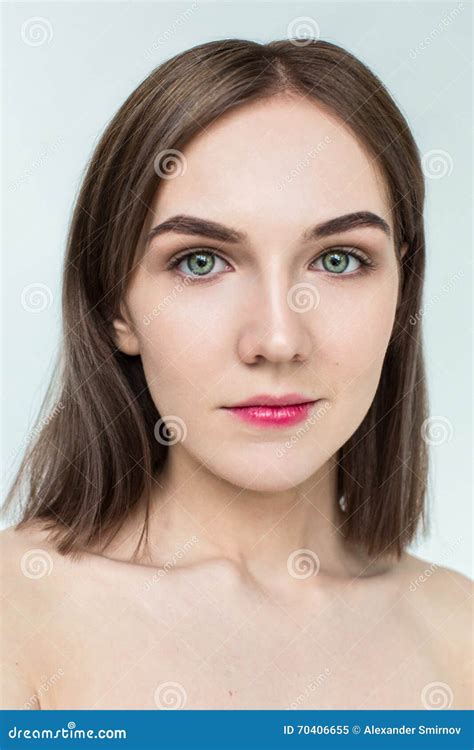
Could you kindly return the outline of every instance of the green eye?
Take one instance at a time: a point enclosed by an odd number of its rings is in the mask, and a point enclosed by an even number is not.
[[[186,261],[188,269],[194,274],[199,275],[205,275],[211,271],[215,264],[215,259],[213,254],[204,252],[196,252],[198,253],[193,253],[187,256]]]
[[[217,274],[211,272],[215,267],[217,262],[216,271],[225,270],[226,266],[226,262],[222,258],[212,251],[198,249],[198,250],[179,255],[171,259],[167,265],[168,269],[178,268],[182,274],[192,279],[194,277],[214,276]],[[222,264],[222,269],[218,268],[218,263]]]
[[[376,269],[377,265],[373,260],[355,248],[346,249],[336,249],[327,251],[321,254],[314,262],[322,262],[323,269],[333,275],[338,275],[354,277]],[[345,273],[346,269],[349,272]]]
[[[323,257],[323,264],[326,270],[332,272],[341,273],[346,270],[349,264],[349,258],[347,253],[336,252],[332,251],[334,252],[326,253]]]

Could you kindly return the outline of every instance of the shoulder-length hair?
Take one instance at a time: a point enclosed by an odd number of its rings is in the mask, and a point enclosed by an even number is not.
[[[156,164],[230,109],[283,92],[294,92],[312,99],[344,121],[383,174],[390,201],[400,282],[397,311],[376,394],[365,418],[338,454],[338,496],[344,499],[339,528],[348,543],[354,544],[371,555],[396,554],[398,558],[417,533],[421,520],[426,527],[427,447],[422,435],[427,403],[420,317],[425,251],[423,218],[424,182],[419,153],[408,124],[380,80],[359,60],[340,46],[321,40],[306,40],[304,45],[288,39],[263,44],[238,38],[200,44],[159,65],[129,96],[107,126],[92,155],[72,213],[63,272],[62,306],[63,324],[60,357],[40,412],[41,429],[29,446],[3,506],[6,511],[17,498],[21,513],[17,528],[36,518],[49,531],[58,552],[76,557],[93,545],[106,549],[129,514],[143,501],[144,521],[134,558],[145,537],[147,549],[152,493],[170,448],[154,438],[154,427],[160,416],[149,394],[140,356],[127,356],[117,349],[112,322],[117,317],[134,264],[148,208],[162,178]],[[409,247],[402,258],[400,248],[405,241]]]

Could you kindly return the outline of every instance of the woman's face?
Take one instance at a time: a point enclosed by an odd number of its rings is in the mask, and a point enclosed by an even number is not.
[[[227,113],[197,136],[177,155],[178,169],[161,182],[143,233],[179,215],[223,225],[213,237],[203,227],[178,231],[157,232],[148,243],[129,286],[123,310],[124,318],[115,321],[118,346],[127,354],[140,354],[153,402],[171,429],[170,449],[228,481],[244,488],[274,492],[298,485],[320,470],[357,429],[374,399],[394,322],[399,284],[391,212],[383,184],[367,154],[343,124],[307,98],[278,96]],[[248,422],[226,408],[261,394],[279,395],[301,393],[308,401],[317,400],[302,422],[291,425]],[[314,228],[338,217],[369,211],[380,225],[362,225],[317,233]],[[181,258],[176,267],[167,267],[176,256]],[[165,432],[157,430],[158,439],[166,443]]]

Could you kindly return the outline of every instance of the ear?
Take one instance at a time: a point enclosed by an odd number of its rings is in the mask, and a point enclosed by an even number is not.
[[[408,249],[408,243],[406,242],[400,246],[400,258],[403,259]]]
[[[124,353],[130,355],[135,355],[140,354],[139,340],[132,325],[128,320],[125,315],[113,319],[114,336],[117,347]]]

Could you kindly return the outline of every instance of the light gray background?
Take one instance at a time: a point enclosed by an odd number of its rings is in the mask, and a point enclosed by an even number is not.
[[[67,227],[75,196],[87,161],[101,132],[122,102],[158,63],[201,42],[230,37],[266,41],[287,37],[289,29],[319,28],[320,38],[340,44],[360,58],[383,80],[407,119],[426,162],[426,194],[427,275],[423,316],[431,407],[430,537],[410,547],[413,553],[472,576],[472,540],[471,417],[472,413],[471,302],[472,116],[471,112],[472,8],[469,3],[407,2],[251,2],[132,2],[17,2],[3,5],[3,278],[3,440],[4,480],[7,484],[22,453],[50,375],[58,343],[61,269]]]

